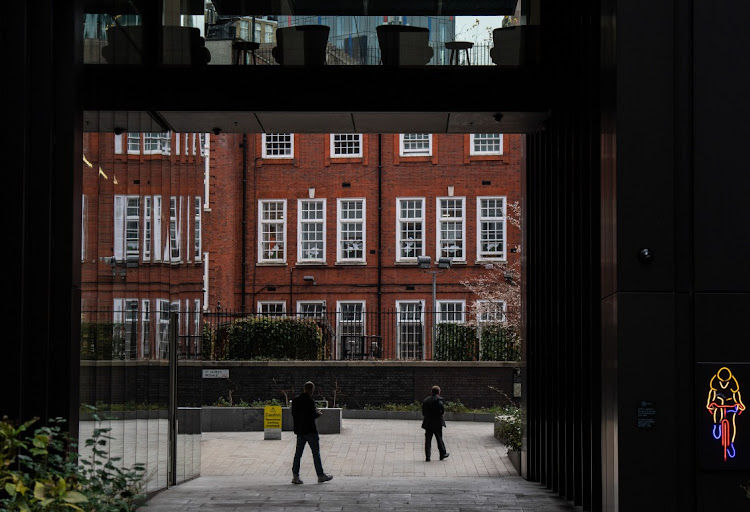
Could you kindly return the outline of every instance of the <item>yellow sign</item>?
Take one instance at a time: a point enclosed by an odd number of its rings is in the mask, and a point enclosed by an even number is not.
[[[265,406],[264,411],[264,439],[281,439],[282,423],[282,410],[281,406]]]

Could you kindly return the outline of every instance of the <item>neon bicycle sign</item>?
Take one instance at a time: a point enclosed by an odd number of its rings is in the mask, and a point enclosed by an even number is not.
[[[706,408],[713,418],[712,434],[715,439],[720,440],[722,445],[724,462],[736,456],[736,450],[734,444],[737,432],[736,419],[746,409],[742,400],[738,381],[730,369],[722,366],[712,377],[709,384],[709,390],[706,404]]]

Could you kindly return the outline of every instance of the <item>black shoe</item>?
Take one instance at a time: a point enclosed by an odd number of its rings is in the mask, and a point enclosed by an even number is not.
[[[449,457],[450,455],[449,453],[445,453],[445,454],[440,456],[440,460],[443,460]]]
[[[427,458],[425,459],[428,463],[430,461],[430,457],[426,457]]]

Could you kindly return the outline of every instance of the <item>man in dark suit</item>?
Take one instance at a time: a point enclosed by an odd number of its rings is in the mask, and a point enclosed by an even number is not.
[[[444,406],[443,399],[440,395],[441,389],[436,385],[432,387],[432,394],[423,400],[422,409],[422,413],[424,417],[421,428],[425,429],[425,451],[426,461],[430,461],[432,436],[434,435],[436,439],[439,452],[439,457],[442,461],[450,455],[446,450],[442,437],[442,429],[445,425],[444,416]]]
[[[293,463],[293,478],[292,483],[297,484],[303,483],[299,476],[301,458],[306,444],[310,444],[315,468],[318,478],[318,482],[325,482],[331,480],[332,476],[324,473],[320,456],[319,437],[315,421],[321,415],[321,411],[317,408],[312,396],[315,387],[313,383],[308,381],[304,386],[304,392],[294,398],[291,405],[291,410],[294,432],[297,436],[296,450]]]

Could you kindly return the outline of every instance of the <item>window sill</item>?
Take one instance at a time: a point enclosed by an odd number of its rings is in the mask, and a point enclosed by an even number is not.
[[[483,259],[479,259],[474,262],[476,265],[480,265],[496,263],[507,263],[507,259],[505,258],[485,258]]]
[[[298,260],[295,264],[295,266],[301,267],[318,266],[327,266],[327,265],[326,261],[302,261]]]
[[[334,264],[337,266],[366,266],[368,262],[364,261],[338,261]]]
[[[286,261],[273,262],[263,261],[262,262],[258,262],[257,261],[256,266],[280,267],[288,266]]]

